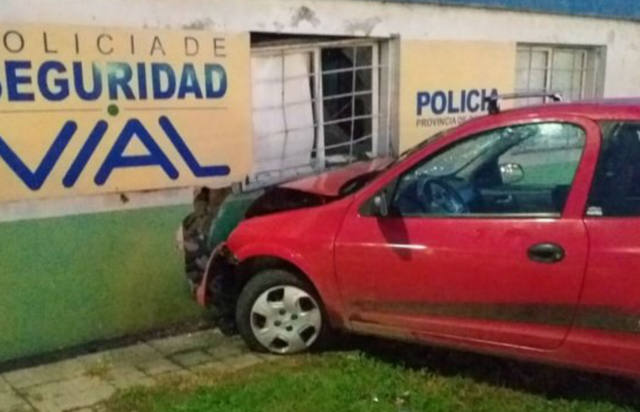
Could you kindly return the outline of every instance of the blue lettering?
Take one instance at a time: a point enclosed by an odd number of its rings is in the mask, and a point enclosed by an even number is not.
[[[423,112],[423,108],[428,107],[430,103],[430,93],[426,92],[418,92],[417,95],[417,114],[420,116]]]
[[[454,106],[454,100],[453,91],[449,91],[448,94],[448,113],[459,113],[460,111],[460,109]]]
[[[137,73],[138,85],[139,99],[144,100],[148,99],[147,98],[146,73],[146,67],[144,63],[137,63]]]
[[[477,101],[480,96],[480,92],[478,90],[474,89],[475,90],[470,90],[467,95],[467,102],[466,104],[469,109],[469,111],[473,113],[477,112],[480,108],[480,102]]]
[[[139,120],[135,119],[130,119],[125,125],[97,173],[94,179],[95,183],[100,186],[104,184],[114,169],[119,168],[150,166],[160,166],[169,177],[173,180],[177,179],[180,174],[160,148]],[[124,155],[126,148],[135,134],[150,153],[146,155]]]
[[[96,64],[92,64],[93,90],[87,91],[84,86],[82,63],[77,61],[73,62],[74,84],[77,95],[83,100],[89,101],[98,99],[102,92],[102,82],[101,73]]]
[[[165,63],[151,63],[153,95],[155,99],[167,99],[172,97],[175,92],[176,84],[175,74],[171,66]],[[162,75],[164,75],[166,79],[166,88],[163,89]]]
[[[17,73],[18,70],[23,69],[31,69],[31,61],[5,61],[5,67],[7,86],[8,99],[11,101],[34,101],[34,94],[31,92],[21,92],[18,87],[22,84],[26,85],[31,84],[31,76],[22,76]]]
[[[446,94],[442,91],[438,91],[433,94],[432,99],[431,110],[432,108],[433,113],[438,115],[444,113],[446,109],[447,101]]]
[[[159,119],[159,123],[162,128],[190,169],[196,177],[227,176],[230,172],[230,168],[225,165],[221,165],[201,166],[196,159],[182,138],[169,119],[165,116],[161,116]]]
[[[118,99],[118,88],[120,88],[127,100],[132,100],[135,98],[129,83],[131,82],[132,76],[132,69],[127,63],[107,63],[108,82],[109,96],[112,101]]]
[[[68,80],[59,78],[53,79],[53,84],[57,90],[51,90],[47,81],[47,79],[49,72],[54,71],[58,73],[62,73],[66,72],[65,66],[61,63],[57,61],[45,61],[40,67],[38,71],[38,84],[41,93],[47,100],[54,101],[59,101],[64,99],[69,96],[69,87]]]
[[[467,90],[463,89],[461,93],[460,109],[462,113],[465,113],[467,110],[466,100]]]
[[[34,190],[38,190],[42,185],[55,165],[77,129],[77,124],[72,121],[67,121],[63,126],[60,132],[36,169],[33,173],[9,146],[0,136],[0,156],[29,189]]]
[[[488,108],[488,97],[490,96],[494,96],[498,95],[498,93],[497,89],[492,89],[490,93],[488,95],[486,89],[482,89],[482,111],[486,111]]]
[[[166,63],[151,63],[151,79],[153,87],[153,99],[168,99],[172,97],[176,90],[176,76],[171,66]],[[163,73],[167,81],[165,90],[162,87],[162,77]]]
[[[67,172],[63,178],[63,185],[68,188],[73,186],[92,155],[107,129],[108,125],[104,120],[100,120],[96,124],[80,151]]]
[[[220,64],[205,64],[204,70],[205,74],[205,78],[206,98],[219,98],[225,95],[227,88],[227,78],[225,69]],[[217,85],[215,81],[217,78]]]
[[[202,93],[199,86],[194,66],[190,62],[184,65],[179,87],[178,92],[178,98],[183,99],[187,93],[193,93],[195,98],[202,98]]]

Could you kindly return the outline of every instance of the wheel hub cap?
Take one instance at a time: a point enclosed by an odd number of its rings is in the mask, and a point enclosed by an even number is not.
[[[322,326],[322,317],[317,301],[309,294],[296,286],[276,286],[265,291],[256,300],[251,310],[251,327],[255,337],[263,346],[272,352],[282,354],[300,352],[310,347],[317,338]]]

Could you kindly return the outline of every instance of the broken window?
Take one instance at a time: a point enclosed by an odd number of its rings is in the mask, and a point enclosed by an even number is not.
[[[388,95],[389,85],[388,62],[382,62],[380,44],[374,40],[307,41],[284,45],[272,43],[254,45],[252,49],[252,105],[254,140],[254,166],[249,181],[254,184],[268,183],[310,173],[334,166],[383,155],[388,153]]]

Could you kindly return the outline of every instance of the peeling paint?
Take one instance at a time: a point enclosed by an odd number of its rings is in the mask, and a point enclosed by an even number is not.
[[[213,27],[214,23],[212,19],[208,17],[200,19],[198,19],[191,22],[182,26],[183,29],[187,29],[202,30],[209,29]]]
[[[316,27],[320,24],[320,20],[316,16],[315,12],[311,9],[305,6],[302,6],[296,10],[292,16],[291,21],[291,27],[297,27],[300,23],[305,21],[309,23],[314,27]]]
[[[366,19],[352,20],[347,21],[345,25],[345,31],[349,33],[354,34],[368,36],[373,30],[382,20],[380,17],[371,17]]]

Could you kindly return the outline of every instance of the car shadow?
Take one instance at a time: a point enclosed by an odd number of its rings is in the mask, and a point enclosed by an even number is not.
[[[469,378],[477,382],[543,396],[549,399],[560,399],[609,402],[618,406],[640,410],[640,402],[639,389],[636,383],[629,379],[523,361],[502,358],[443,348],[404,343],[377,338],[353,336],[344,340],[343,349],[358,349],[368,356],[383,362],[416,370],[426,370],[442,376],[459,376]]]

